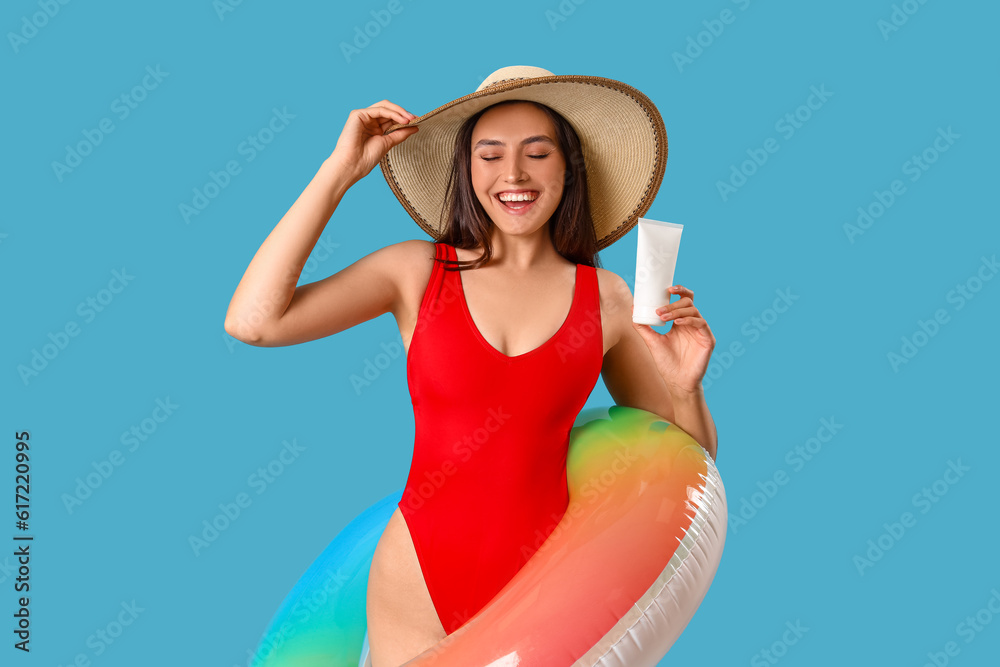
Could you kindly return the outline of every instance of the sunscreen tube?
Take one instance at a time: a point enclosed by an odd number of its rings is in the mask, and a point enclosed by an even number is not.
[[[673,283],[673,278],[683,225],[639,218],[634,299],[633,322],[653,326],[666,324],[655,311],[670,302],[670,295],[666,291]]]

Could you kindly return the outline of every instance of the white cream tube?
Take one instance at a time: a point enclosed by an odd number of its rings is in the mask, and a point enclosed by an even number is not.
[[[656,314],[656,309],[669,303],[671,297],[666,291],[673,283],[673,278],[683,225],[640,218],[637,225],[638,229],[637,255],[635,280],[633,322],[653,326],[667,324]]]

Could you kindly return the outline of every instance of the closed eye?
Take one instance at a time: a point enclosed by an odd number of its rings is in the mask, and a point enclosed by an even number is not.
[[[528,157],[535,159],[542,159],[548,156],[550,154],[543,154],[541,155],[529,155]],[[485,161],[494,161],[501,158],[497,157],[482,157],[481,159]]]

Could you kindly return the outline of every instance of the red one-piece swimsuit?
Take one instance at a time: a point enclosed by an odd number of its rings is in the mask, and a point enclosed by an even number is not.
[[[603,363],[603,339],[596,268],[577,263],[573,303],[560,329],[541,346],[512,358],[495,349],[483,336],[471,318],[459,273],[436,260],[421,305],[407,356],[407,380],[414,411],[415,435],[413,458],[399,507],[408,527],[429,593],[446,633],[453,632],[487,604],[521,568],[555,528],[569,505],[566,465],[571,427],[597,382]],[[436,243],[436,259],[457,259],[452,245]]]

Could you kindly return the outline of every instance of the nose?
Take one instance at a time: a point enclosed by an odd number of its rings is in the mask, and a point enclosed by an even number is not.
[[[523,157],[515,154],[507,162],[505,181],[509,183],[514,183],[523,179],[525,175],[523,169],[522,161]]]

